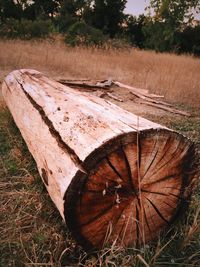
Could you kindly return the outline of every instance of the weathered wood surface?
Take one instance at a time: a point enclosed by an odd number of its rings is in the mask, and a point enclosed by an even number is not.
[[[89,94],[72,89],[52,80],[33,70],[17,70],[8,75],[4,81],[2,90],[3,96],[24,139],[37,164],[38,169],[51,198],[76,239],[87,249],[94,247],[99,248],[106,242],[112,242],[117,239],[116,244],[131,246],[146,242],[155,238],[161,230],[170,224],[175,217],[180,206],[185,197],[184,191],[192,181],[191,165],[194,160],[194,149],[192,143],[185,137],[162,126],[132,114],[107,101]]]
[[[142,104],[152,106],[158,109],[161,109],[174,114],[190,117],[191,115],[187,112],[179,110],[173,107],[173,105],[164,101],[156,100],[156,98],[163,98],[165,97],[160,95],[149,93],[149,90],[145,89],[138,88],[127,85],[117,81],[107,80],[102,81],[82,80],[71,80],[61,79],[57,81],[63,84],[71,86],[76,89],[81,88],[85,88],[83,89],[91,91],[89,90],[105,89],[103,94],[102,92],[102,97],[107,95],[108,96],[113,99],[120,102],[124,102],[123,101],[109,93],[109,89],[114,87],[115,86],[126,89],[133,95],[137,98],[139,99],[139,103]]]

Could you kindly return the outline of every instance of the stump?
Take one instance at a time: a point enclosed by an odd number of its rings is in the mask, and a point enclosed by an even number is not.
[[[35,70],[17,70],[8,75],[3,84],[2,90],[3,96],[22,135],[28,147],[36,162],[39,172],[51,198],[76,239],[85,249],[100,248],[105,244],[115,241],[117,245],[132,246],[143,244],[154,239],[159,233],[174,220],[186,196],[185,192],[194,177],[191,171],[192,163],[195,157],[193,145],[189,139],[167,128],[132,114],[107,101],[77,90],[70,88],[48,78]]]

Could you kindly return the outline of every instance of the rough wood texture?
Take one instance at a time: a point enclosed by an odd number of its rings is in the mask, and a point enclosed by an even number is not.
[[[86,249],[102,247],[105,243],[117,240],[117,244],[131,246],[146,242],[155,238],[161,230],[170,224],[175,217],[185,196],[184,192],[192,180],[191,164],[194,160],[194,148],[190,141],[181,135],[166,128],[130,113],[109,102],[89,94],[74,90],[48,78],[36,71],[30,70],[18,70],[8,75],[3,84],[3,96],[24,139],[37,164],[38,169],[50,196],[75,237]]]
[[[86,90],[95,90],[100,89],[104,90],[104,94],[102,91],[102,97],[106,96],[106,95],[115,100],[120,102],[124,101],[120,99],[116,96],[115,96],[108,91],[111,87],[113,90],[113,85],[119,87],[127,89],[129,92],[140,100],[139,103],[155,107],[156,108],[161,109],[174,114],[190,117],[191,115],[187,112],[179,110],[173,107],[173,105],[163,101],[157,100],[155,99],[158,98],[164,98],[164,96],[149,93],[149,90],[145,89],[138,88],[127,85],[117,81],[107,80],[102,81],[98,81],[86,80],[88,81],[82,80],[71,80],[61,79],[57,81],[65,85],[68,85],[76,89],[84,88]]]

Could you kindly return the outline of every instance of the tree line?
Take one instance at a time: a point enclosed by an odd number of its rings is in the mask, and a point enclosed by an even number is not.
[[[151,0],[149,5],[146,9],[146,15],[143,14],[138,17],[125,14],[124,11],[128,0],[38,0],[0,0],[0,36],[8,38],[20,38],[24,39],[39,38],[43,38],[56,33],[64,34],[66,43],[73,45],[101,45],[109,40],[122,40],[130,45],[145,49],[152,49],[160,52],[169,51],[180,53],[192,53],[196,55],[200,55],[200,24],[194,20],[194,14],[200,12],[200,0]]]

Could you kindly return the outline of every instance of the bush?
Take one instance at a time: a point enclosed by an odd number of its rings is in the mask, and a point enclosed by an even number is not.
[[[53,32],[53,28],[52,24],[50,20],[36,20],[32,22],[29,25],[28,31],[30,35],[30,38],[43,38],[48,36]]]
[[[68,44],[73,46],[80,45],[101,45],[104,43],[105,39],[105,37],[101,31],[92,27],[88,25],[84,22],[83,21],[79,21],[75,23],[69,28],[69,29],[66,36],[65,41]]]
[[[119,37],[119,38],[108,39],[103,45],[103,48],[107,50],[111,49],[111,50],[115,49],[116,50],[120,50],[131,51],[129,50],[133,47],[129,41],[125,39]]]
[[[71,14],[65,13],[67,14],[57,16],[54,20],[54,23],[57,29],[60,33],[62,33],[66,34],[68,30],[73,24],[77,22],[77,18],[71,15]]]
[[[179,51],[181,52],[188,53],[192,53],[197,56],[200,56],[200,25],[198,25],[195,27],[189,26],[185,28],[181,33],[180,31],[178,35],[179,45]]]
[[[144,47],[148,49],[152,49],[158,52],[161,52],[172,51],[176,50],[176,46],[174,42],[175,32],[175,30],[171,28],[171,26],[165,23],[157,21],[149,21],[142,28],[145,39],[144,42]]]
[[[48,36],[53,30],[52,24],[50,20],[44,20],[46,21],[39,19],[34,21],[23,19],[21,21],[14,19],[10,18],[12,19],[7,19],[5,23],[1,25],[0,26],[0,35],[1,37],[14,38],[26,39],[37,38],[43,38]]]

